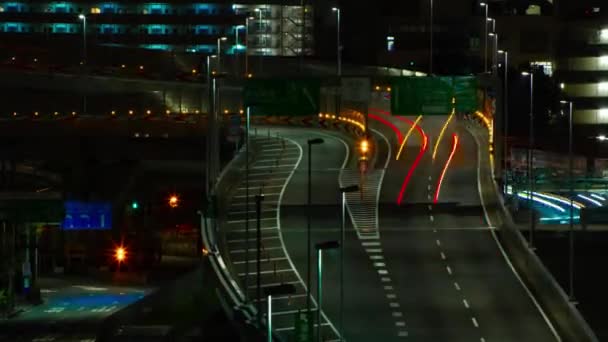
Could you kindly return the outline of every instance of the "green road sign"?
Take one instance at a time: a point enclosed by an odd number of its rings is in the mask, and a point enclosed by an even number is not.
[[[477,96],[477,79],[473,75],[468,77],[453,77],[453,93],[456,100],[456,111],[460,113],[469,112],[473,112],[478,109]]]
[[[391,109],[393,113],[399,115],[414,115],[427,114],[446,115],[451,113],[453,105],[452,100],[454,98],[456,102],[456,110],[459,112],[472,111],[477,108],[477,83],[475,77],[449,77],[396,77],[391,79]]]
[[[248,79],[245,84],[244,91],[244,105],[251,108],[251,115],[265,115],[288,116],[315,115],[319,113],[320,109],[320,79]]]

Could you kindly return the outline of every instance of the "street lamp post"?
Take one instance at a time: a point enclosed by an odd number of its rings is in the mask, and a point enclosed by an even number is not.
[[[308,159],[307,192],[307,268],[307,297],[306,301],[307,305],[308,327],[309,336],[312,336],[313,330],[312,320],[310,319],[311,311],[311,275],[312,271],[311,262],[311,251],[312,249],[311,232],[312,198],[312,146],[315,145],[321,144],[325,141],[320,138],[316,138],[307,140],[308,148]]]
[[[272,296],[288,296],[296,293],[296,289],[294,285],[290,284],[280,284],[282,285],[277,285],[265,289],[265,294],[267,298],[267,342],[273,342],[272,335]]]
[[[341,196],[341,209],[342,207],[341,216],[340,243],[340,311],[339,321],[340,327],[340,341],[344,341],[344,259],[345,237],[346,215],[346,193],[354,192],[359,191],[359,185],[352,185],[350,186],[340,188]]]
[[[213,138],[211,135],[214,114],[215,112],[214,107],[215,97],[215,93],[214,88],[211,83],[211,74],[210,59],[218,57],[215,55],[207,55],[206,59],[207,75],[208,99],[208,109],[207,107],[209,125],[207,134],[206,155],[206,176],[205,174],[206,181],[205,186],[206,194],[209,195],[211,190],[211,180],[213,179],[211,175],[212,169],[210,162],[212,153],[211,154],[212,148]]]
[[[434,4],[433,0],[430,0],[430,21],[429,34],[430,44],[429,65],[429,75],[432,75],[433,71],[433,56],[434,50],[433,52],[434,44]]]
[[[244,288],[247,289],[249,280],[249,213],[249,160],[250,138],[250,111],[251,107],[247,106],[246,111],[246,140],[245,153],[246,165],[245,163],[246,177],[245,181],[246,183],[246,189],[245,214],[245,269]],[[249,296],[246,290],[245,296],[247,301]]]
[[[241,75],[240,64],[240,53],[241,45],[239,42],[239,30],[244,28],[247,26],[243,25],[237,25],[235,28],[235,47],[234,51],[236,66],[236,71],[237,75]]]
[[[264,194],[260,194],[255,196],[256,206],[256,214],[257,218],[256,229],[257,250],[256,271],[257,275],[256,280],[256,293],[258,316],[258,327],[262,326],[262,321],[261,284],[261,203],[264,198]],[[246,291],[249,289],[245,289]]]
[[[528,72],[522,72],[523,77],[529,76],[530,80],[530,102],[529,125],[529,137],[528,160],[528,196],[530,208],[530,221],[529,244],[529,248],[533,250],[535,249],[534,245],[535,221],[535,215],[533,203],[533,194],[535,185],[534,174],[534,133],[533,96],[533,89],[534,79],[532,71]]]
[[[245,43],[246,41],[245,52],[245,77],[248,77],[249,73],[249,49],[250,39],[249,32],[250,20],[254,20],[254,17],[247,17],[245,27],[246,33]]]
[[[573,101],[559,101],[563,104],[567,104],[569,109],[569,148],[568,152],[569,156],[569,166],[570,206],[569,233],[569,297],[570,301],[575,301],[574,290],[574,213],[574,199],[573,160]]]
[[[221,42],[227,40],[227,37],[221,37],[217,39],[217,73],[220,74],[221,72]]]
[[[497,77],[498,67],[498,57],[497,59],[498,53],[498,34],[494,32],[492,32],[488,34],[494,41],[494,47],[492,55],[493,55],[492,71],[495,77],[496,75]]]
[[[504,193],[506,193],[506,187],[508,182],[507,171],[508,165],[507,161],[509,156],[508,153],[508,135],[509,133],[508,129],[509,125],[508,96],[508,52],[505,50],[499,50],[498,53],[504,55],[504,89],[503,110],[504,114],[503,133],[503,169],[504,177],[503,181],[505,186],[505,190]]]
[[[257,12],[259,16],[259,33],[261,34],[263,43],[262,44],[262,53],[260,57],[259,55],[259,68],[258,73],[262,73],[263,66],[263,62],[264,50],[266,48],[265,43],[266,42],[263,30],[262,31],[263,21],[263,12],[261,8],[255,8],[255,12]]]
[[[316,244],[315,248],[317,251],[317,290],[317,298],[318,306],[316,314],[317,328],[317,342],[321,342],[322,330],[322,323],[321,319],[322,307],[322,259],[323,251],[326,250],[336,249],[340,247],[340,243],[337,241],[328,241]]]
[[[496,22],[497,21],[493,18],[489,18],[488,16],[487,21],[488,23],[492,23],[492,32],[495,32],[496,30],[495,26]]]
[[[488,28],[487,24],[488,18],[488,3],[484,2],[481,2],[480,5],[481,6],[485,8],[485,12],[484,29],[485,33],[484,34],[484,72],[487,73],[488,71],[488,65],[487,61],[488,57]]]
[[[82,14],[79,14],[78,17],[83,23],[83,64],[86,65],[87,63],[87,43],[86,39],[87,25],[87,19],[86,15]]]
[[[331,11],[336,12],[337,20],[337,35],[336,39],[337,51],[337,73],[338,77],[340,77],[342,73],[341,66],[341,36],[340,38],[341,32],[341,9],[337,7],[333,7]]]

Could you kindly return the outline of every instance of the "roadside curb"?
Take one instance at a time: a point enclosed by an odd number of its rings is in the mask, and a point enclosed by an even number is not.
[[[537,255],[529,249],[526,241],[518,228],[513,222],[510,214],[506,208],[490,165],[485,165],[484,172],[491,182],[489,193],[483,195],[479,188],[480,196],[489,198],[490,202],[486,204],[490,210],[494,210],[500,221],[497,231],[500,237],[497,241],[507,252],[507,261],[513,267],[517,277],[522,276],[524,288],[530,287],[532,299],[535,303],[551,329],[555,329],[557,341],[584,341],[595,342],[599,341],[597,337],[579,311],[568,299],[569,298]],[[480,159],[482,155],[488,153],[481,145],[485,141],[485,136],[479,137],[479,133],[474,130],[470,125],[461,123],[461,127],[473,137],[477,145]],[[478,161],[479,165],[491,162],[487,159]]]

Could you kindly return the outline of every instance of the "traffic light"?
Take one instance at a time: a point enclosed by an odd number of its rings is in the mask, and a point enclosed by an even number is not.
[[[175,208],[179,206],[179,199],[177,195],[171,195],[169,198],[169,205],[171,208]]]
[[[368,143],[367,139],[363,139],[360,143],[360,150],[362,154],[366,154],[369,150],[369,141]]]
[[[131,205],[131,209],[136,210],[139,208],[139,205],[137,201],[132,201]]]
[[[125,261],[127,252],[125,248],[121,246],[120,246],[116,248],[115,253],[115,259],[120,263],[124,261]]]

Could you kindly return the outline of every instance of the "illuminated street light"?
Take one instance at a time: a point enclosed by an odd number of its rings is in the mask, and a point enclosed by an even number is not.
[[[227,37],[221,37],[217,39],[217,65],[218,73],[221,73],[221,42],[223,41],[227,41]]]
[[[79,14],[78,17],[83,23],[83,64],[87,64],[87,43],[86,39],[87,23],[87,19],[85,15],[83,14]]]
[[[317,315],[317,326],[320,327],[322,326],[321,317],[323,299],[322,292],[322,256],[324,250],[329,250],[336,249],[340,247],[340,243],[337,241],[325,241],[327,242],[318,243],[314,246],[317,251],[317,297],[318,307],[316,311]],[[317,331],[317,342],[321,342],[321,333],[322,329],[318,328]]]
[[[484,56],[484,72],[486,72],[487,74],[488,68],[487,62],[488,56],[488,27],[487,23],[488,19],[488,5],[486,2],[482,2],[481,1],[480,6],[484,7],[485,11],[485,15],[484,28],[485,32],[484,37],[484,51],[485,49]]]
[[[361,153],[366,154],[369,150],[369,141],[368,143],[367,139],[365,139],[361,141],[360,145],[360,149]]]
[[[306,213],[307,235],[307,259],[306,296],[306,305],[308,321],[308,327],[307,327],[309,336],[312,337],[313,328],[311,316],[312,312],[312,305],[311,301],[312,297],[311,292],[312,271],[311,262],[312,240],[311,231],[312,203],[312,146],[319,145],[324,143],[324,139],[320,138],[307,139],[308,151],[307,180],[307,205]]]
[[[560,104],[568,106],[569,112],[569,179],[570,191],[569,195],[570,199],[569,224],[569,262],[568,267],[569,279],[568,294],[571,302],[575,302],[574,289],[574,232],[574,187],[573,164],[573,101],[565,101],[561,100]]]
[[[179,199],[177,195],[171,195],[169,199],[169,205],[171,208],[175,208],[179,206]]]
[[[528,158],[527,162],[528,166],[528,175],[529,199],[528,203],[532,204],[532,194],[534,191],[534,184],[535,186],[534,177],[534,121],[533,108],[534,100],[533,96],[534,94],[533,90],[534,78],[533,72],[523,71],[522,76],[530,78],[529,88],[530,86],[530,101],[529,124]],[[535,219],[535,212],[531,206],[530,215],[530,221],[529,246],[530,249],[534,249]]]
[[[340,77],[342,72],[341,69],[341,40],[340,36],[341,32],[341,12],[340,8],[336,7],[333,7],[331,11],[336,12],[337,20],[337,35],[336,39],[337,49],[337,71],[338,77]]]
[[[121,263],[125,261],[127,253],[126,249],[124,247],[120,246],[121,247],[117,247],[115,251],[115,259],[119,262],[117,263]]]

